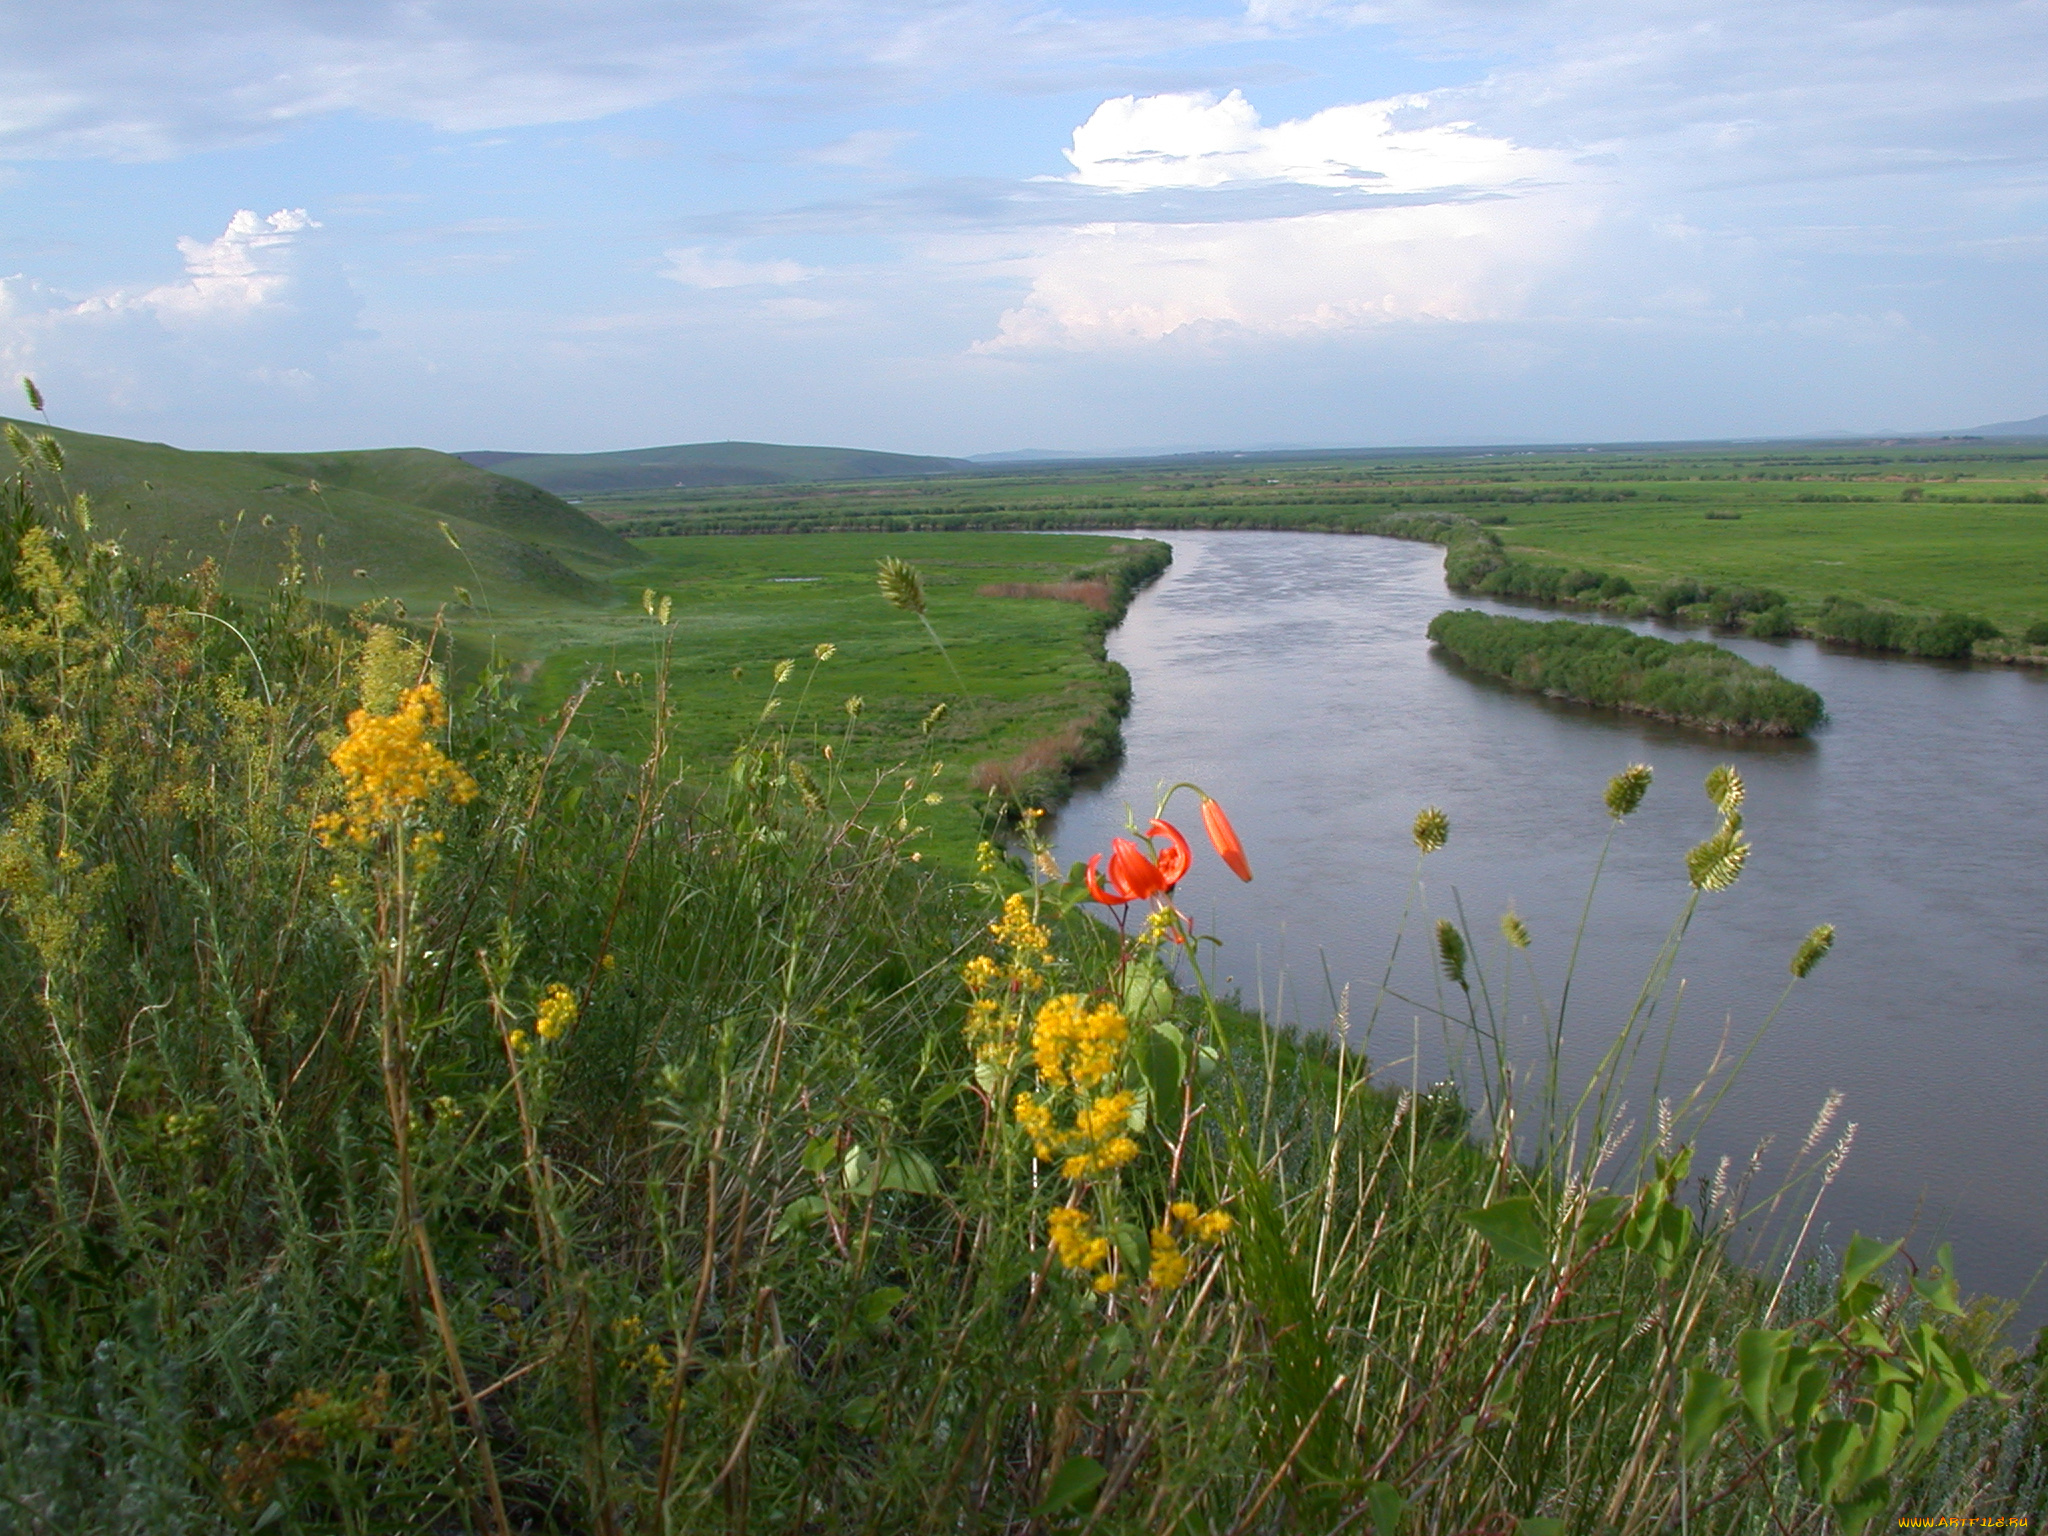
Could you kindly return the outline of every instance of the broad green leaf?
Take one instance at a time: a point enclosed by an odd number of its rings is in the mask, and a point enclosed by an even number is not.
[[[1838,1288],[1838,1296],[1844,1296],[1891,1260],[1903,1245],[1897,1242],[1886,1244],[1874,1239],[1854,1234],[1843,1262],[1843,1269]]]
[[[1505,1262],[1528,1267],[1543,1268],[1550,1263],[1549,1229],[1533,1196],[1520,1196],[1496,1202],[1484,1208],[1463,1212],[1461,1218],[1485,1239],[1497,1257]]]
[[[1850,1493],[1833,1501],[1833,1510],[1845,1536],[1859,1536],[1891,1503],[1891,1489],[1889,1480],[1881,1477],[1872,1479],[1858,1486]]]
[[[941,1186],[937,1170],[922,1154],[908,1148],[893,1148],[877,1160],[857,1144],[848,1150],[842,1168],[842,1175],[849,1192],[869,1198],[885,1190],[927,1195],[939,1195]]]
[[[1824,1424],[1813,1438],[1811,1445],[1814,1489],[1820,1497],[1831,1501],[1838,1496],[1860,1458],[1864,1437],[1862,1428],[1853,1422],[1839,1419]]]
[[[1167,1017],[1173,1007],[1174,995],[1170,981],[1156,959],[1146,958],[1127,967],[1118,1004],[1132,1026],[1152,1024]]]
[[[1395,1487],[1382,1481],[1374,1481],[1364,1487],[1364,1503],[1370,1519],[1372,1536],[1398,1536],[1408,1509],[1407,1501]]]
[[[1174,1026],[1162,1023],[1154,1026],[1140,1037],[1137,1052],[1139,1066],[1151,1098],[1154,1119],[1165,1126],[1178,1127],[1183,1106],[1183,1085],[1187,1069],[1187,1056],[1184,1038]]]
[[[1775,1433],[1774,1390],[1785,1369],[1791,1330],[1753,1328],[1744,1331],[1737,1340],[1736,1352],[1741,1398],[1752,1425],[1760,1436],[1768,1437]]]
[[[908,1292],[901,1286],[883,1286],[871,1292],[858,1303],[856,1310],[857,1318],[864,1327],[873,1328],[886,1321],[894,1310],[904,1299]]]
[[[1074,1456],[1066,1459],[1049,1480],[1044,1497],[1032,1514],[1043,1517],[1082,1511],[1091,1507],[1095,1496],[1106,1476],[1105,1469],[1090,1456]]]
[[[1729,1418],[1739,1410],[1735,1395],[1729,1383],[1717,1374],[1707,1370],[1691,1369],[1688,1373],[1688,1387],[1680,1409],[1682,1460],[1689,1463],[1706,1451]]]
[[[1588,1200],[1579,1224],[1579,1235],[1582,1243],[1589,1248],[1609,1235],[1627,1212],[1630,1204],[1628,1197],[1614,1195],[1604,1195]]]
[[[838,1152],[837,1139],[833,1136],[813,1136],[808,1140],[801,1161],[805,1171],[814,1175],[822,1174],[830,1167]]]
[[[773,1238],[778,1240],[791,1233],[808,1227],[824,1216],[827,1210],[826,1202],[818,1195],[804,1195],[792,1200],[783,1210],[774,1229]]]
[[[1951,1245],[1944,1243],[1937,1249],[1936,1262],[1932,1269],[1912,1281],[1912,1289],[1923,1303],[1937,1311],[1953,1316],[1964,1315],[1959,1303],[1957,1284],[1954,1277]]]

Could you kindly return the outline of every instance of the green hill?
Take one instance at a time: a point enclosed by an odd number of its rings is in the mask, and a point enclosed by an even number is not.
[[[456,587],[497,610],[566,599],[610,600],[602,578],[641,559],[628,543],[544,489],[472,466],[453,456],[418,448],[302,454],[197,452],[151,443],[57,429],[53,433],[66,453],[61,490],[89,495],[97,532],[183,570],[209,556],[221,564],[228,586],[246,591],[272,583],[291,554],[293,532],[313,595],[342,607],[389,595],[420,605],[456,601]],[[27,421],[16,423],[31,434],[48,429]]]
[[[853,449],[722,441],[587,454],[466,453],[458,456],[472,465],[526,481],[559,495],[589,495],[638,490],[945,476],[973,471],[977,467],[964,460]]]

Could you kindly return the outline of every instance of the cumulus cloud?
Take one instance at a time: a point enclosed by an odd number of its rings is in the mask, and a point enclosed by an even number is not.
[[[285,390],[302,394],[315,383],[327,358],[353,335],[357,300],[335,271],[307,252],[304,241],[321,226],[302,209],[284,209],[265,216],[246,209],[235,212],[218,238],[179,238],[183,275],[168,281],[120,286],[85,294],[66,292],[22,273],[0,280],[0,368],[39,375],[56,393],[68,393],[74,404],[150,411],[192,392]]]
[[[1534,286],[1569,257],[1595,217],[1594,204],[1567,157],[1478,132],[1463,122],[1400,126],[1398,114],[1427,107],[1427,97],[1407,97],[1335,107],[1303,119],[1267,125],[1235,89],[1225,96],[1177,94],[1112,99],[1100,105],[1072,136],[1070,182],[1116,194],[1190,191],[1227,197],[1274,184],[1349,191],[1351,207],[1259,217],[1100,219],[1037,237],[1009,266],[1030,282],[1024,302],[1008,310],[977,351],[1144,345],[1180,332],[1288,337],[1406,323],[1469,323],[1511,318],[1522,311]]]
[[[660,276],[695,289],[710,290],[763,285],[788,285],[805,281],[819,274],[792,260],[749,261],[728,255],[720,255],[702,247],[669,249],[664,255],[668,265],[659,272]]]
[[[1566,158],[1475,132],[1469,122],[1395,127],[1395,114],[1427,109],[1430,99],[1422,94],[1334,107],[1301,119],[1267,126],[1238,89],[1222,96],[1187,93],[1122,97],[1103,102],[1075,132],[1066,154],[1077,184],[1124,192],[1265,182],[1403,193],[1503,187],[1569,172]]]

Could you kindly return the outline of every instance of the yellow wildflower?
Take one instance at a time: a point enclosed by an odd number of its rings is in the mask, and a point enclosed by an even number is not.
[[[1148,1280],[1153,1287],[1162,1291],[1175,1289],[1185,1281],[1189,1263],[1175,1240],[1169,1225],[1163,1224],[1152,1229],[1150,1236],[1151,1258]]]
[[[414,811],[439,793],[458,806],[476,797],[476,782],[428,739],[428,732],[446,725],[446,707],[439,688],[430,681],[401,692],[395,712],[376,715],[360,708],[348,717],[348,735],[329,757],[342,777],[349,802],[346,821],[332,814],[314,823],[324,843],[341,831],[360,844],[379,828]]]
[[[1001,975],[1001,970],[993,958],[983,955],[974,957],[963,969],[962,979],[970,992],[980,993],[994,985]]]
[[[1126,1016],[1114,1004],[1103,1002],[1090,1009],[1085,998],[1075,994],[1064,994],[1051,998],[1038,1010],[1032,1042],[1041,1075],[1050,1085],[1087,1092],[1119,1068],[1128,1036]]]
[[[1049,1239],[1055,1255],[1066,1268],[1087,1271],[1099,1270],[1109,1257],[1108,1239],[1094,1232],[1092,1219],[1087,1213],[1071,1208],[1058,1208],[1048,1215]]]
[[[1234,1220],[1227,1212],[1215,1210],[1194,1218],[1189,1224],[1190,1233],[1198,1241],[1208,1244],[1217,1243],[1234,1228]]]
[[[1047,930],[1033,920],[1028,901],[1022,893],[1012,893],[1005,901],[1001,917],[989,926],[989,930],[1001,944],[1019,956],[1032,955],[1044,963],[1050,959],[1050,936]]]
[[[1116,1136],[1069,1156],[1062,1165],[1062,1174],[1070,1180],[1079,1180],[1115,1171],[1136,1159],[1140,1151],[1135,1141],[1126,1136]]]
[[[549,984],[538,1007],[535,1028],[541,1038],[552,1041],[560,1036],[577,1015],[578,1005],[575,996],[567,986],[559,982]]]

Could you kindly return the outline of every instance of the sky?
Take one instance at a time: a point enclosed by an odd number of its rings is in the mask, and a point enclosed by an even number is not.
[[[736,438],[937,453],[1697,439],[1956,428],[2048,412],[2048,0],[1384,0],[209,0],[75,0],[56,8],[0,0],[0,374],[34,376],[58,425],[208,448],[422,447],[569,452]]]

